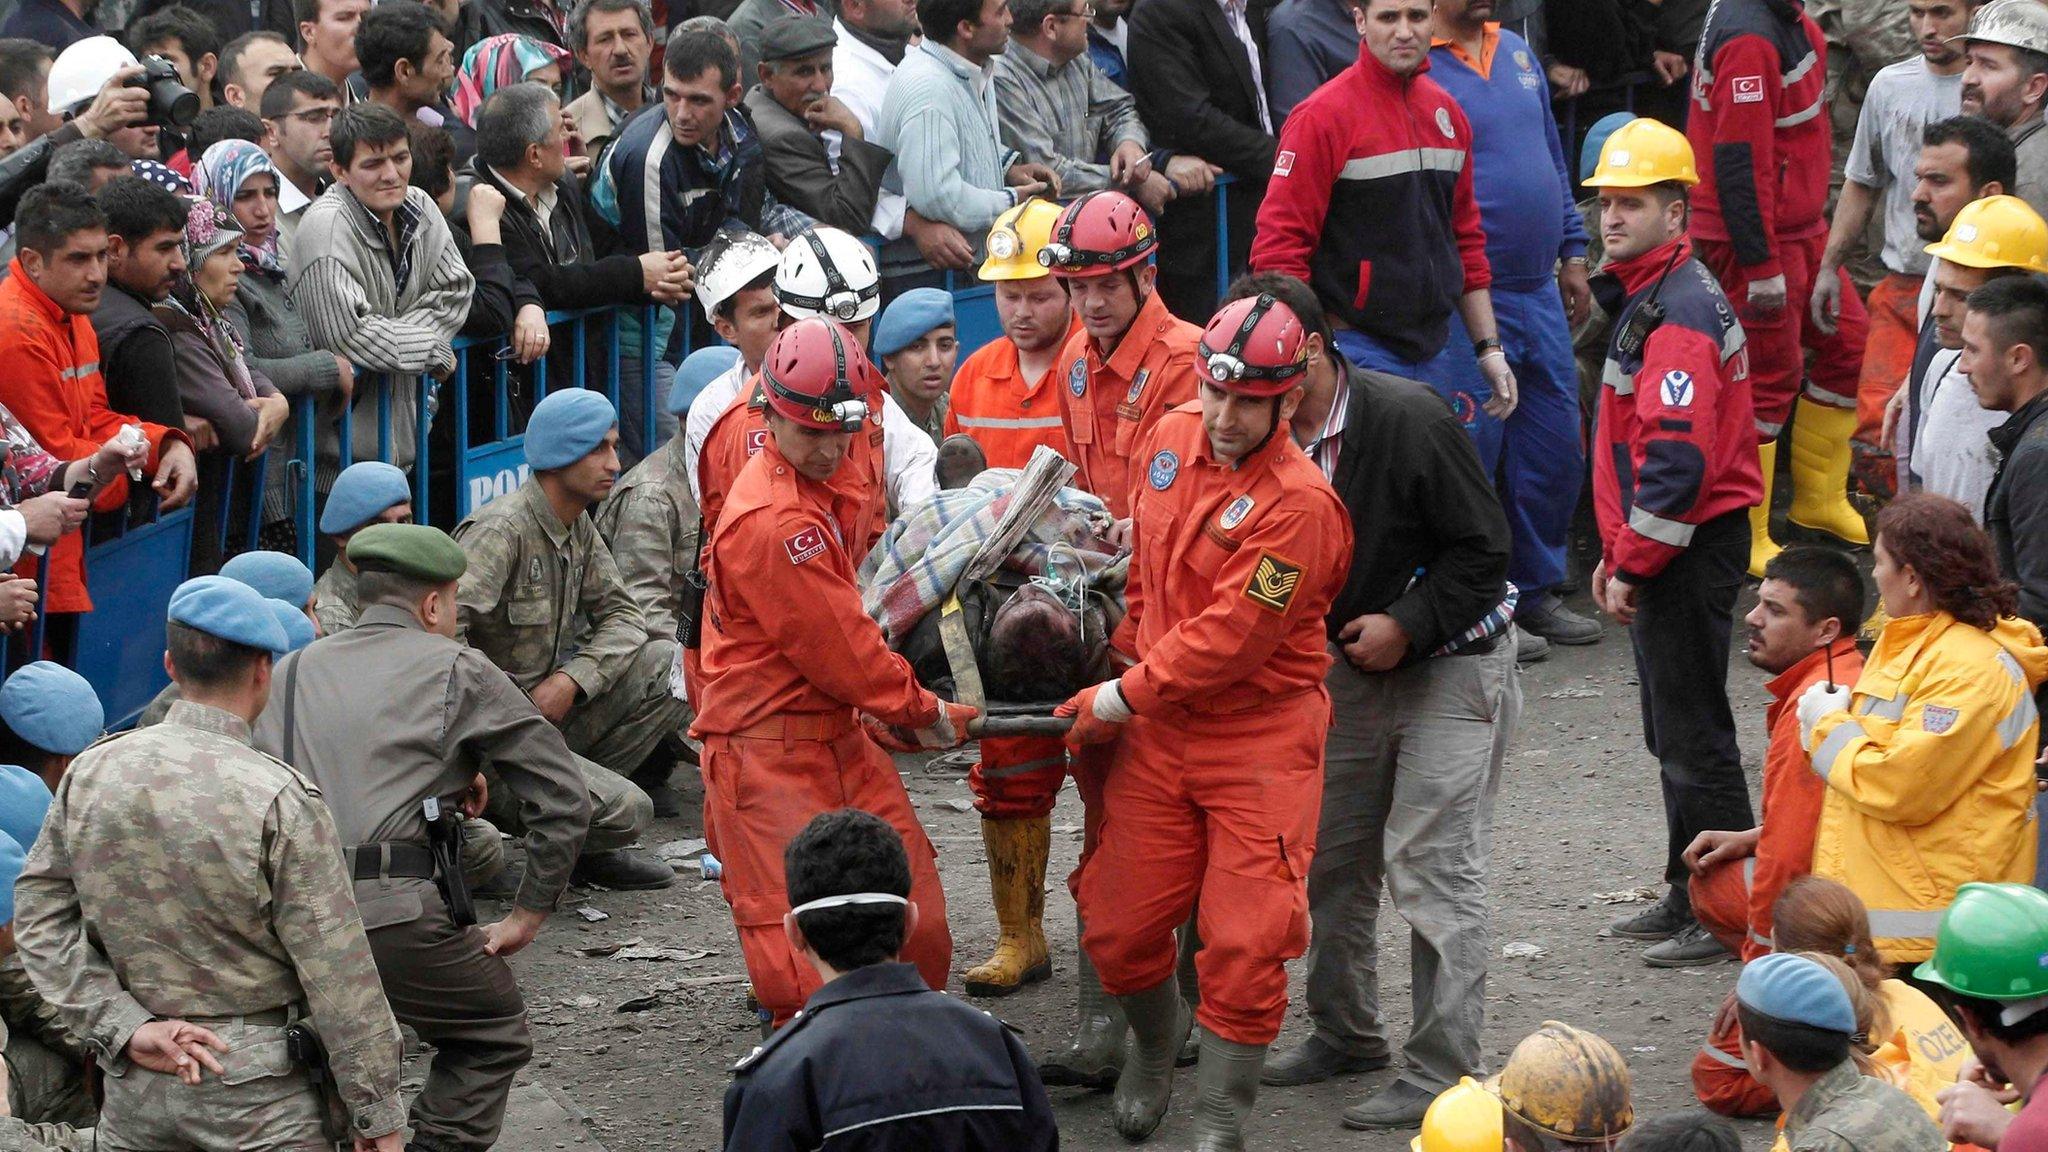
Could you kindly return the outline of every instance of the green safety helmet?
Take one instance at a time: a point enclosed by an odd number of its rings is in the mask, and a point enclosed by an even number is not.
[[[1933,956],[1915,969],[1915,977],[1965,996],[1998,1001],[2024,1000],[2048,995],[2048,893],[2025,883],[1972,883],[1963,884],[1939,923]]]

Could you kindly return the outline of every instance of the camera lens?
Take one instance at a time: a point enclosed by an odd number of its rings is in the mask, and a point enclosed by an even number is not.
[[[146,74],[135,83],[149,92],[149,122],[157,125],[182,128],[191,125],[201,108],[198,95],[181,83],[175,65],[162,56],[149,56],[142,61]]]

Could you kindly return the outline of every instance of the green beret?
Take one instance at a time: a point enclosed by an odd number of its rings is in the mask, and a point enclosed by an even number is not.
[[[363,528],[351,538],[346,550],[349,561],[360,570],[388,571],[435,584],[444,584],[459,579],[467,568],[466,556],[458,544],[444,530],[424,525],[379,523]]]

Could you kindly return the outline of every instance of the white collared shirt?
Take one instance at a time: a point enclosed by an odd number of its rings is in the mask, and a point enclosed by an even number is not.
[[[1218,0],[1226,19],[1248,56],[1262,129],[1270,135],[1274,130],[1265,93],[1259,50],[1251,31],[1246,14],[1248,0]]]

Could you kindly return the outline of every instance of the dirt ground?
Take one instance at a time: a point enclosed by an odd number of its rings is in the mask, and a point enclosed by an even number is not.
[[[1631,1065],[1639,1115],[1695,1106],[1687,1069],[1718,1003],[1735,982],[1735,964],[1679,971],[1651,970],[1638,960],[1639,945],[1600,934],[1605,923],[1629,908],[1609,901],[1659,881],[1665,832],[1654,763],[1644,750],[1627,636],[1612,629],[1596,647],[1560,649],[1522,674],[1525,707],[1499,799],[1492,887],[1494,934],[1485,1038],[1490,1068],[1497,1069],[1517,1040],[1549,1018],[1593,1028],[1616,1045]],[[650,894],[576,892],[515,965],[529,1001],[538,1052],[528,1074],[588,1116],[589,1135],[610,1149],[716,1149],[727,1070],[755,1043],[756,1023],[744,1004],[744,969],[719,892],[690,869],[668,891]],[[962,768],[930,770],[922,758],[905,757],[905,780],[939,852],[955,943],[954,976],[984,959],[995,937],[980,835]],[[1034,1052],[1064,1040],[1074,1013],[1073,918],[1063,882],[1079,848],[1080,804],[1069,787],[1056,813],[1047,925],[1055,956],[1055,977],[1007,999],[978,1002],[1019,1028]],[[1360,1134],[1342,1129],[1337,1115],[1393,1077],[1385,1071],[1302,1089],[1263,1089],[1248,1135],[1255,1148],[1400,1150],[1415,1133]],[[1066,1149],[1126,1148],[1111,1126],[1106,1096],[1058,1088],[1053,1095]],[[1745,661],[1737,644],[1729,680],[1754,798],[1762,749],[1765,676]],[[1409,1021],[1405,924],[1388,908],[1381,918],[1383,993],[1397,1044]],[[1189,1074],[1152,1147],[1186,1147]],[[694,810],[681,819],[658,821],[649,846],[702,835]],[[1306,1035],[1299,962],[1290,966],[1295,999],[1280,1043]],[[583,954],[635,941],[663,960]],[[1769,1147],[1769,1123],[1742,1125],[1747,1147]],[[1526,943],[1544,951],[1534,958],[1503,959],[1504,946]],[[693,810],[699,791],[679,772]],[[609,916],[593,923],[579,908]]]

